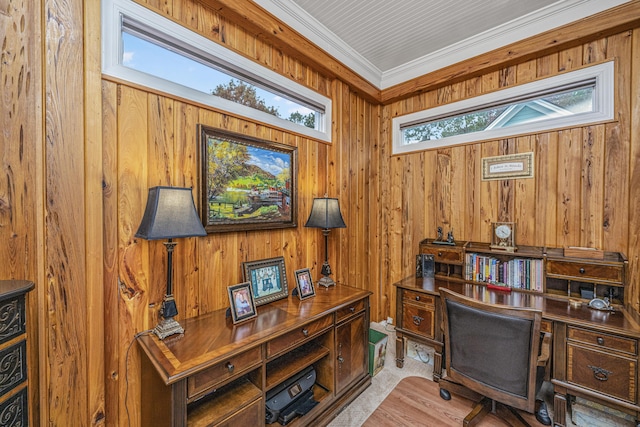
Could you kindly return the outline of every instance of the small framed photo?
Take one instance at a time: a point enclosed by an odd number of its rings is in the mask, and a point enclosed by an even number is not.
[[[284,256],[262,260],[242,263],[244,281],[249,282],[251,286],[252,295],[257,306],[288,297],[288,287],[285,269]]]
[[[257,316],[256,306],[252,295],[250,283],[247,282],[234,285],[228,287],[228,292],[230,303],[231,316],[234,324]]]
[[[298,295],[301,300],[311,297],[315,296],[315,290],[309,268],[297,270],[295,272],[296,284]]]

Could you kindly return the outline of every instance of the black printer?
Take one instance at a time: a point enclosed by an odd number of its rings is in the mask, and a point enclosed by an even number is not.
[[[313,389],[316,379],[316,371],[312,365],[266,393],[266,404],[265,420],[266,424],[271,424],[277,421],[282,425],[285,425],[298,416],[301,416],[309,412],[318,402],[314,400]]]

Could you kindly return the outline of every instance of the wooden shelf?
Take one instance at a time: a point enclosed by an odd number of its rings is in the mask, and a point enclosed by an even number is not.
[[[330,353],[329,349],[315,342],[311,342],[290,352],[267,364],[265,392],[271,389],[302,370],[325,357]]]
[[[190,427],[199,427],[213,425],[218,423],[231,415],[236,411],[238,407],[244,407],[259,399],[262,399],[262,392],[260,388],[255,385],[246,377],[243,377],[223,387],[193,403],[188,406],[188,418],[187,425]]]

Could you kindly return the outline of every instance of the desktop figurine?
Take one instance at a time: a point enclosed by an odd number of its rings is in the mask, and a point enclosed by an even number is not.
[[[438,228],[437,226],[437,237],[431,242],[434,244],[445,245],[449,245],[454,246],[455,244],[453,233],[453,230],[450,230],[447,235],[447,239],[443,241],[443,228],[439,226]]]

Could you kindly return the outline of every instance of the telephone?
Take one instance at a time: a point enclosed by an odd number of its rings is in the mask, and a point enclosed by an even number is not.
[[[603,299],[598,298],[594,298],[589,302],[588,307],[598,310],[607,311],[614,311],[614,309],[611,305],[608,298],[606,297]]]

